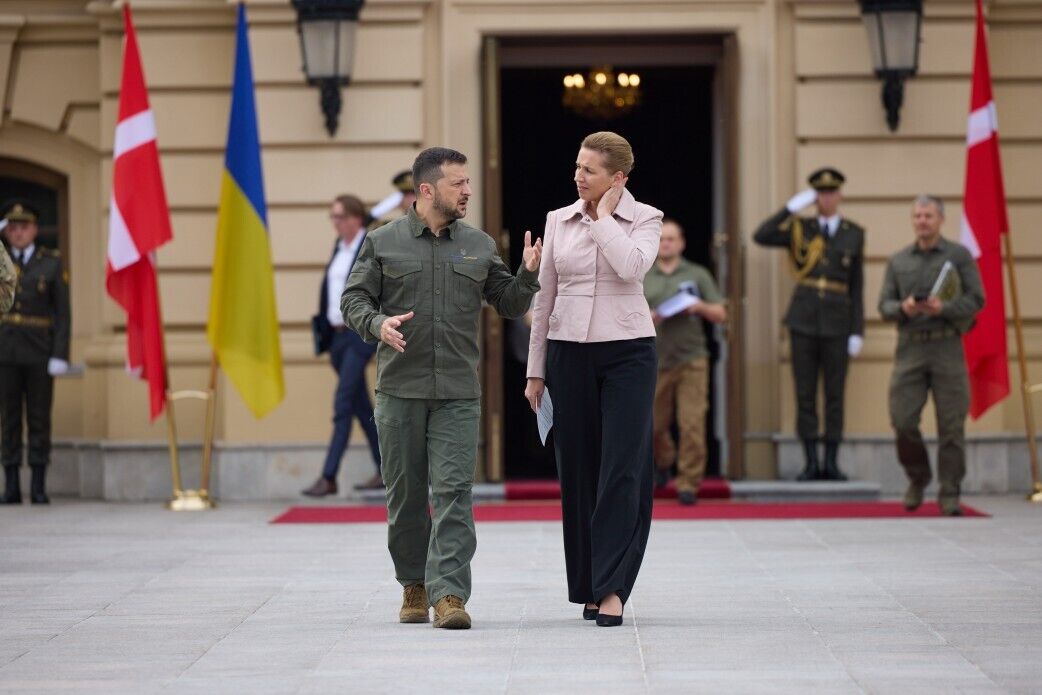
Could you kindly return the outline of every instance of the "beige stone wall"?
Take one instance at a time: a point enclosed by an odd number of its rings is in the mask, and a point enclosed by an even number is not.
[[[329,199],[340,193],[353,192],[371,204],[390,192],[390,176],[409,165],[425,138],[424,2],[370,2],[361,19],[354,83],[346,89],[340,129],[333,139],[325,132],[316,89],[304,84],[294,13],[287,0],[249,1],[250,32],[287,388],[285,403],[264,421],[255,421],[222,378],[219,382],[218,438],[231,442],[322,441],[328,435],[333,379],[326,360],[313,358],[308,326],[333,238],[327,216]],[[0,79],[6,80],[5,120],[0,132],[0,156],[22,157],[70,176],[74,332],[73,361],[87,364],[86,376],[58,381],[55,436],[128,440],[165,438],[165,422],[147,423],[144,385],[125,376],[121,310],[105,295],[103,284],[112,147],[121,71],[122,22],[117,3],[62,0],[0,3]],[[158,254],[172,388],[199,388],[206,384],[210,354],[204,338],[217,203],[227,127],[234,41],[235,4],[224,0],[133,0],[133,9],[157,130],[175,240]],[[188,405],[179,418],[183,437],[196,440],[201,434],[201,410]]]
[[[294,13],[288,2],[264,0],[247,3],[265,181],[287,389],[285,402],[263,421],[255,420],[223,379],[219,383],[218,438],[231,442],[320,441],[328,436],[331,398],[335,381],[325,360],[313,358],[308,323],[316,308],[319,283],[334,238],[327,217],[329,201],[337,194],[351,191],[372,204],[389,192],[391,175],[410,164],[423,139],[423,67],[421,62],[423,3],[369,3],[360,22],[354,82],[345,90],[341,126],[333,139],[325,131],[316,89],[304,84]],[[234,5],[224,0],[192,3],[192,9],[147,0],[132,3],[156,122],[176,240],[158,254],[174,388],[192,388],[205,384],[208,353],[203,332],[207,314],[216,211],[226,136],[234,43]],[[100,14],[102,177],[101,201],[107,201],[111,167],[111,140],[118,103],[121,28],[117,15]],[[130,418],[113,436],[127,437],[147,429],[143,417]],[[121,321],[117,306],[107,302],[104,324],[112,327]],[[120,346],[109,352],[109,369],[119,366]],[[163,431],[153,426],[147,436],[161,436]]]
[[[866,348],[850,370],[847,395],[847,430],[853,433],[887,433],[886,395],[895,343],[895,329],[880,320],[876,307],[887,256],[912,240],[909,200],[918,192],[942,195],[948,203],[946,235],[958,239],[965,165],[965,134],[973,50],[974,22],[972,2],[926,2],[919,76],[907,82],[899,132],[889,133],[880,102],[880,83],[872,76],[864,29],[854,3],[798,2],[783,8],[792,17],[791,40],[794,46],[792,73],[786,88],[792,90],[794,156],[782,165],[778,203],[803,184],[803,179],[812,168],[830,163],[847,174],[845,213],[867,227],[866,302]],[[1042,152],[1042,122],[1035,116],[1042,103],[1042,28],[1037,5],[1000,1],[986,4],[991,25],[990,48],[1005,176],[1031,372],[1042,381],[1042,238],[1035,232],[1042,223],[1042,190],[1038,185]],[[1024,430],[1012,325],[1009,337],[1014,395],[968,427],[972,433]],[[793,430],[794,408],[791,379],[782,378],[780,431]],[[778,297],[787,297],[791,282],[780,258],[775,268]],[[933,413],[924,413],[924,425],[933,429]],[[786,360],[787,346],[783,344],[781,359]],[[1013,315],[1007,292],[1007,311]]]
[[[751,245],[751,229],[799,187],[810,168],[830,162],[848,174],[846,213],[868,227],[867,346],[849,375],[848,424],[853,433],[886,433],[885,394],[894,341],[892,328],[880,323],[874,308],[886,255],[910,239],[906,201],[917,191],[931,191],[950,199],[949,234],[956,234],[962,183],[972,30],[971,2],[928,2],[920,76],[907,85],[900,132],[888,134],[855,3],[811,0],[664,0],[629,2],[498,0],[368,0],[359,31],[355,79],[346,92],[340,130],[332,140],[324,131],[317,91],[303,83],[293,12],[287,0],[249,0],[250,27],[287,385],[287,400],[273,415],[258,423],[221,380],[218,438],[231,442],[321,442],[327,435],[333,379],[326,362],[312,357],[307,326],[332,240],[326,213],[332,195],[353,191],[371,204],[388,192],[388,181],[423,145],[446,144],[474,155],[471,173],[480,192],[483,105],[480,69],[481,38],[486,34],[733,32],[738,40],[738,226],[746,236],[746,395],[750,470],[769,476],[775,459],[770,434],[792,430],[793,410],[785,334],[779,326],[791,283],[782,255]],[[0,156],[19,157],[61,171],[69,177],[75,361],[87,363],[86,376],[58,383],[57,435],[93,439],[162,440],[166,430],[146,421],[144,387],[123,374],[122,316],[103,290],[112,140],[119,88],[121,25],[116,3],[106,0],[0,0],[0,86],[5,99]],[[209,354],[204,337],[218,190],[226,134],[234,41],[234,4],[228,0],[132,0],[159,139],[176,240],[158,254],[173,387],[196,388],[206,383]],[[1037,184],[1042,126],[1036,117],[1042,102],[1042,20],[1037,4],[1000,0],[991,4],[993,67],[1029,345],[1035,378],[1042,381],[1042,238],[1032,232],[1042,223],[1042,199]],[[1020,402],[1015,396],[971,429],[1003,433],[1021,428]],[[186,438],[198,438],[198,412],[186,411],[181,421]],[[471,215],[482,218],[481,199]]]

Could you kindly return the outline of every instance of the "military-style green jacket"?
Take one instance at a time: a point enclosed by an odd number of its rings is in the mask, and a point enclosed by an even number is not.
[[[68,361],[69,355],[70,333],[70,306],[68,285],[58,252],[44,247],[37,246],[27,265],[18,272],[13,306],[7,314],[0,314],[0,364],[26,364],[45,363],[52,357]]]
[[[412,209],[408,214],[368,234],[355,262],[340,303],[345,323],[369,343],[378,343],[376,391],[403,398],[452,399],[480,397],[481,392],[477,373],[479,356],[478,331],[482,297],[506,318],[522,317],[539,287],[536,274],[521,267],[514,277],[499,256],[493,240],[487,234],[460,221],[454,221],[436,237]],[[386,318],[414,311],[416,315],[399,328],[407,343],[404,354],[379,341],[380,327]]]
[[[9,256],[4,246],[0,243],[0,313],[7,312],[13,305],[17,276],[13,262]]]
[[[798,250],[793,242],[793,215],[784,208],[761,224],[753,238],[759,245],[789,248],[797,269],[806,271],[805,277],[795,288],[784,321],[791,331],[818,337],[838,337],[864,334],[863,265],[864,228],[843,217],[831,239],[823,232],[816,217],[802,217],[803,243]],[[797,253],[804,249],[817,237],[824,238],[824,250],[819,260],[810,268],[801,268]]]
[[[934,247],[924,251],[915,242],[892,255],[887,265],[878,305],[880,313],[885,320],[897,322],[899,333],[953,328],[962,334],[972,326],[974,316],[984,307],[985,296],[977,265],[969,251],[959,243],[947,240],[942,237]],[[943,307],[940,315],[933,317],[921,314],[910,318],[901,309],[901,304],[908,296],[928,295],[936,284],[945,261],[951,261],[957,274],[943,284],[938,293]]]

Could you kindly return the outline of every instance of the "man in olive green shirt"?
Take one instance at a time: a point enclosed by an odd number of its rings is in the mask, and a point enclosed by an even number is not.
[[[527,311],[536,292],[541,240],[532,245],[527,232],[522,266],[514,277],[499,256],[494,242],[487,234],[460,221],[466,214],[471,188],[464,154],[445,148],[431,148],[420,153],[412,168],[418,199],[407,215],[367,235],[343,293],[341,307],[346,324],[368,342],[380,342],[377,352],[376,415],[388,509],[388,545],[404,595],[400,622],[428,622],[428,606],[434,606],[434,627],[468,629],[472,621],[464,609],[471,590],[470,564],[476,547],[471,492],[475,470],[480,404],[478,329],[483,298],[508,319],[520,317]],[[428,485],[431,490],[431,512],[428,508]]]
[[[663,220],[657,261],[644,278],[644,288],[657,332],[658,373],[654,406],[654,444],[658,484],[664,485],[674,461],[678,464],[676,483],[680,504],[695,504],[706,466],[705,421],[708,406],[709,356],[702,318],[718,324],[726,320],[726,311],[714,279],[707,269],[683,258],[685,239],[683,230],[676,221]],[[669,304],[662,304],[679,294],[690,296],[684,303],[690,305],[678,313],[662,316]],[[680,439],[679,458],[670,432],[676,415]]]
[[[925,488],[931,480],[929,459],[919,427],[921,412],[932,390],[937,415],[939,504],[945,515],[961,515],[959,504],[960,485],[965,474],[965,448],[964,425],[969,405],[969,387],[961,337],[973,324],[974,317],[984,304],[984,292],[976,263],[967,248],[940,236],[944,218],[943,201],[931,196],[920,196],[915,201],[912,213],[916,242],[893,255],[887,266],[879,301],[879,310],[884,319],[897,323],[898,339],[889,397],[890,418],[896,433],[897,455],[910,481],[903,503],[910,512],[921,505]]]

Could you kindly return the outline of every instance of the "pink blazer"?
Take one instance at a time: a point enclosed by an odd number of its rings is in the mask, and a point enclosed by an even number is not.
[[[643,278],[657,257],[663,213],[653,207],[637,202],[626,188],[613,215],[594,221],[585,213],[584,200],[548,213],[543,241],[543,251],[539,276],[540,290],[534,297],[527,377],[545,378],[546,344],[548,339],[579,342],[601,342],[655,336],[656,332],[643,290]]]

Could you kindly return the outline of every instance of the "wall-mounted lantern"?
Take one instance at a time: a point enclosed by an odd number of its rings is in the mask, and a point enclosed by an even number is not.
[[[310,84],[319,86],[321,95],[320,100],[327,130],[332,137],[336,132],[342,104],[341,89],[349,83],[353,65],[355,37],[359,13],[365,0],[292,0],[298,19],[298,32],[300,37],[304,71]]]
[[[916,75],[918,65],[922,12],[923,5],[922,0],[859,0],[862,18],[868,33],[870,51],[876,76],[883,81],[882,101],[886,111],[887,122],[891,131],[897,131],[900,110],[903,100],[904,79]]]

